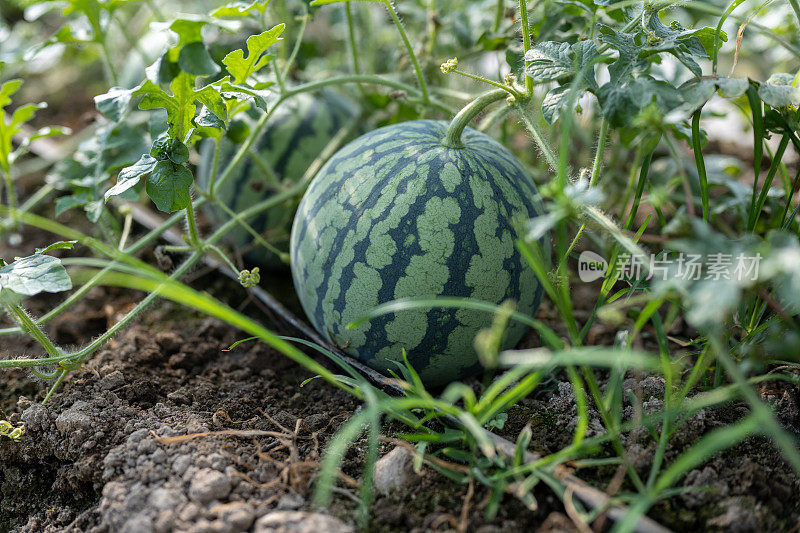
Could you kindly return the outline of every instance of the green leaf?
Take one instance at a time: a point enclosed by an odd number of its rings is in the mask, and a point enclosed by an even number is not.
[[[670,53],[685,65],[696,76],[702,76],[702,69],[693,57],[706,58],[706,49],[696,36],[694,30],[686,30],[677,22],[673,22],[669,28],[661,22],[657,13],[653,13],[647,27],[652,31],[646,35],[647,45],[643,49],[640,55],[644,56],[664,52]],[[714,31],[709,28],[712,32],[712,41]]]
[[[178,56],[178,64],[182,70],[190,74],[198,76],[205,76],[217,74],[221,69],[213,60],[207,48],[203,43],[198,41],[190,43],[182,47]]]
[[[232,2],[211,12],[211,16],[220,18],[223,17],[245,17],[249,16],[251,11],[256,10],[259,14],[263,14],[269,3],[269,0],[265,0],[261,1],[247,2],[242,1]]]
[[[236,84],[244,83],[252,74],[267,65],[272,58],[272,55],[265,55],[268,48],[282,39],[281,35],[286,25],[280,24],[258,35],[252,35],[246,40],[248,54],[245,58],[243,49],[235,50],[226,55],[223,61],[226,67],[233,77]]]
[[[159,161],[148,177],[146,185],[146,191],[158,209],[164,212],[172,212],[186,208],[191,201],[190,188],[193,182],[193,175],[187,168],[181,165],[176,165],[169,161]]]
[[[12,79],[0,85],[0,108],[4,107],[11,103],[11,96],[18,91],[24,81],[20,79]]]
[[[787,73],[776,73],[771,75],[765,83],[761,84],[758,90],[759,97],[768,105],[772,107],[779,108],[791,106],[800,106],[800,88],[791,85],[794,76]]]
[[[86,191],[81,191],[71,195],[59,197],[55,203],[55,216],[58,217],[65,212],[76,207],[83,206],[90,202],[92,199],[92,195]]]
[[[704,27],[693,30],[687,30],[697,39],[705,49],[707,56],[711,57],[714,51],[715,35],[716,31],[715,28],[709,27]],[[726,32],[720,30],[720,38],[718,48],[722,47],[723,43],[727,42],[728,38]]]
[[[196,116],[195,122],[198,127],[221,128],[225,128],[225,123],[221,120],[205,106],[202,106],[201,110],[197,117]]]
[[[546,121],[551,124],[558,120],[561,110],[565,107],[569,100],[569,95],[570,85],[564,85],[550,90],[542,101],[542,113]]]
[[[143,99],[139,104],[139,109],[166,109],[169,123],[169,136],[173,138],[180,138],[191,129],[191,122],[195,115],[197,101],[205,105],[223,121],[227,119],[227,108],[219,92],[211,85],[205,86],[198,90],[194,90],[194,77],[184,72],[180,72],[170,83],[171,96],[151,80],[146,80],[139,86],[132,90],[132,96],[142,95]]]
[[[227,76],[216,82],[224,98],[235,98],[244,99],[252,102],[257,107],[264,111],[268,111],[268,102],[274,97],[273,93],[264,90],[256,89],[243,85],[234,84],[230,83],[230,77]],[[273,84],[270,82],[268,86]]]
[[[37,254],[29,257],[18,259],[12,263],[0,268],[0,290],[8,290],[22,296],[32,296],[44,292],[56,293],[72,289],[72,283],[65,269],[58,258],[47,255]]]
[[[182,142],[176,139],[172,139],[165,133],[156,138],[153,144],[150,154],[158,161],[170,160],[177,164],[182,164],[188,161],[189,157],[189,151],[187,146]],[[191,132],[187,134],[187,139],[191,136]]]
[[[536,45],[525,54],[525,60],[530,63],[526,68],[526,74],[531,78],[537,81],[555,81],[574,74],[574,64],[571,54],[570,43],[559,43],[551,41],[547,41]]]
[[[149,154],[143,154],[139,160],[134,165],[127,167],[120,171],[116,184],[106,192],[104,197],[107,202],[110,197],[119,196],[139,183],[141,177],[153,171],[158,161]]]
[[[112,87],[108,92],[94,97],[95,105],[99,112],[111,121],[118,122],[123,117],[128,107],[132,94],[131,90],[118,87]]]
[[[75,244],[79,241],[76,240],[72,240],[68,241],[59,241],[51,244],[43,248],[35,248],[35,254],[44,254],[57,249],[73,249]]]
[[[0,88],[0,168],[6,172],[10,172],[10,167],[16,156],[16,152],[12,151],[14,147],[12,142],[14,137],[21,133],[23,124],[32,118],[39,109],[46,107],[46,103],[31,104],[27,104],[20,106],[14,110],[10,117],[8,116],[3,108],[11,103],[11,97],[20,87],[23,81],[19,80],[11,80],[4,83]]]
[[[638,58],[640,49],[636,42],[636,38],[635,34],[620,32],[609,26],[602,24],[598,24],[599,36],[600,41],[619,51],[619,56],[609,67],[609,73],[611,77],[611,82],[616,85],[620,85],[625,83],[634,71],[644,70],[647,66],[647,62]]]
[[[631,98],[630,91],[625,88],[620,87],[612,83],[607,83],[599,88],[597,92],[597,97],[603,114],[613,126],[618,127],[626,124],[638,113],[638,108]]]

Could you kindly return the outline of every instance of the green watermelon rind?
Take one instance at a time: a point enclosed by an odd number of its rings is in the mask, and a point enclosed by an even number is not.
[[[450,149],[441,145],[448,123],[423,120],[383,127],[360,137],[337,152],[319,172],[300,203],[293,226],[290,245],[294,284],[305,312],[319,333],[380,372],[396,371],[405,347],[410,362],[428,385],[442,385],[481,370],[472,342],[478,330],[491,325],[491,313],[462,309],[407,310],[378,317],[349,331],[346,326],[379,304],[406,297],[466,296],[498,305],[508,298],[515,300],[519,311],[533,316],[541,300],[542,286],[515,246],[514,220],[532,218],[544,212],[532,177],[505,147],[482,133],[467,128],[463,135],[464,149]],[[524,324],[512,323],[507,330],[505,347],[515,346],[527,328]]]

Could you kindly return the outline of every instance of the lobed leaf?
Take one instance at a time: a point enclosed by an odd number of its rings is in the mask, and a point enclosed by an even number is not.
[[[268,64],[274,56],[266,54],[268,48],[282,39],[281,35],[284,29],[285,25],[282,23],[262,33],[248,37],[246,43],[248,56],[245,58],[243,49],[235,50],[226,55],[223,61],[228,71],[233,76],[235,84],[242,84],[253,74]]]

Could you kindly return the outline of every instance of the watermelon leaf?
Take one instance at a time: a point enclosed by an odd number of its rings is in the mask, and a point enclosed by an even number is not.
[[[245,59],[243,49],[235,50],[226,55],[223,61],[228,70],[232,75],[236,84],[242,84],[253,74],[265,66],[273,59],[272,55],[266,54],[268,48],[282,39],[281,35],[286,24],[281,23],[266,31],[260,34],[249,36],[246,42],[248,55]]]
[[[187,208],[191,201],[190,188],[193,182],[193,175],[187,168],[181,165],[177,165],[169,161],[159,161],[147,178],[146,191],[158,209],[164,212],[172,212]]]
[[[72,289],[72,283],[65,269],[58,258],[46,255],[37,254],[24,258],[18,258],[13,262],[0,268],[0,291],[10,291],[21,296],[32,296],[44,292],[56,293]]]
[[[138,183],[141,177],[148,174],[153,171],[158,161],[149,154],[145,154],[133,165],[125,168],[119,173],[116,184],[105,193],[105,201],[114,196],[119,196],[133,187]]]
[[[205,76],[217,74],[221,69],[214,61],[205,45],[200,41],[196,41],[183,46],[180,51],[178,57],[178,65],[183,71],[196,76]]]

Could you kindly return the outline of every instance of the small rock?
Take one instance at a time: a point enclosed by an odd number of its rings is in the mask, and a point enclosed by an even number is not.
[[[174,489],[170,489],[165,487],[159,487],[152,491],[148,499],[148,506],[160,510],[166,510],[179,508],[185,501],[185,497],[182,491]]]
[[[216,506],[211,510],[217,513],[218,519],[234,531],[245,531],[250,528],[255,518],[254,510],[248,505],[242,502],[232,502],[227,504]]]
[[[92,424],[92,418],[83,411],[89,406],[85,401],[77,401],[68,409],[63,412],[57,417],[55,422],[57,430],[64,435],[75,432],[81,429],[90,428]]]
[[[189,455],[180,455],[174,459],[172,463],[172,469],[177,475],[182,476],[187,470],[193,461]]]
[[[223,499],[230,493],[231,487],[229,479],[222,473],[218,471],[206,468],[198,471],[192,479],[189,491],[190,497],[195,500],[202,503],[207,503],[215,499]]]
[[[99,385],[102,390],[110,390],[118,387],[124,385],[125,381],[123,373],[118,370],[116,370],[105,376],[99,381]]]
[[[281,495],[276,504],[276,509],[281,510],[296,510],[302,507],[305,503],[305,499],[301,495],[294,493],[286,493]]]
[[[274,511],[263,516],[255,523],[254,533],[354,533],[354,528],[329,515],[320,513],[296,511]]]
[[[167,399],[172,402],[178,405],[191,404],[192,402],[191,398],[187,392],[182,389],[178,389],[174,391],[167,394]]]
[[[383,494],[387,494],[393,490],[401,489],[411,483],[416,476],[412,469],[414,457],[413,453],[402,447],[398,446],[386,455],[377,461],[375,465],[374,482],[375,488]]]

